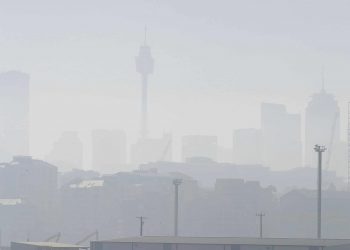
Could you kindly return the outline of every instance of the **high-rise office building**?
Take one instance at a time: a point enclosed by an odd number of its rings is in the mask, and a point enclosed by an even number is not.
[[[316,162],[316,155],[314,149],[315,144],[323,145],[327,147],[327,151],[324,155],[325,162],[328,162],[329,153],[333,151],[337,145],[339,145],[340,136],[339,119],[339,109],[338,104],[334,96],[328,93],[322,88],[320,92],[313,95],[311,99],[306,108],[305,117],[305,163],[308,165],[315,166]]]
[[[113,173],[117,171],[120,165],[126,165],[126,151],[127,145],[125,132],[120,130],[104,130],[101,129],[92,131],[92,157],[93,169],[100,172],[106,173]]]
[[[131,146],[130,160],[132,164],[137,164],[135,165],[142,164],[151,162],[166,161],[172,161],[172,138],[171,134],[165,134],[160,138],[140,138],[136,143]]]
[[[234,163],[241,164],[262,164],[262,135],[260,129],[239,129],[234,131],[233,140],[233,155]]]
[[[261,129],[262,133],[263,163],[265,165],[277,169],[286,169],[300,167],[302,163],[302,154],[301,131],[301,118],[299,114],[291,114],[286,111],[286,107],[280,104],[264,103],[261,106]]]
[[[83,146],[78,134],[78,132],[74,131],[65,131],[58,140],[54,143],[53,148],[51,152],[47,158],[47,161],[54,164],[59,168],[68,169],[78,169],[82,168],[83,154]]]
[[[29,87],[29,75],[15,71],[10,71],[0,74],[0,161],[10,161],[14,155],[29,155],[29,100],[30,96]]]
[[[198,157],[207,158],[217,162],[218,150],[217,136],[199,135],[187,135],[182,138],[182,161],[186,161],[191,158],[196,158]]]

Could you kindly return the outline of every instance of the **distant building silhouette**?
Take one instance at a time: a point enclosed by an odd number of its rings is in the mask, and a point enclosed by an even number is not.
[[[233,140],[233,147],[234,163],[241,164],[262,164],[262,135],[261,130],[257,129],[239,129],[234,131]]]
[[[171,161],[172,157],[172,136],[169,134],[165,134],[160,138],[140,138],[136,143],[131,146],[130,158],[131,164],[137,164],[161,161]]]
[[[15,71],[10,71],[0,74],[0,161],[10,161],[14,155],[29,155],[29,100],[30,96],[29,85],[29,75]]]
[[[214,161],[218,160],[217,159],[218,153],[218,149],[217,136],[197,135],[186,135],[188,136],[183,136],[182,141],[182,160],[185,161],[190,158],[197,157],[205,157]]]
[[[49,225],[49,221],[53,221],[58,212],[57,199],[57,168],[49,163],[39,160],[33,159],[29,156],[15,156],[10,162],[0,163],[0,215],[2,244],[6,245],[15,239],[25,239],[28,235],[28,231],[35,231],[35,233],[42,234],[44,230],[42,225]]]
[[[297,186],[299,188],[315,188],[315,169],[308,167],[302,167],[278,171],[272,169],[261,165],[224,163],[211,161],[206,158],[191,158],[186,162],[155,162],[141,165],[139,170],[146,171],[154,171],[159,174],[182,173],[194,179],[203,187],[212,187],[216,179],[227,178],[241,179],[253,181],[259,181],[263,186],[267,186],[271,185],[276,187],[282,193],[291,189]],[[323,172],[323,182],[324,186],[334,185],[340,188],[343,188],[342,178],[337,177],[335,170],[330,171],[325,169]]]
[[[11,162],[0,164],[0,197],[9,198],[19,198],[23,199],[30,204],[34,206],[42,206],[47,208],[53,205],[54,195],[56,194],[57,184],[57,168],[49,163],[39,160],[33,159],[29,156],[15,156]]]
[[[54,143],[53,148],[50,154],[48,155],[47,160],[52,163],[56,165],[57,167],[65,169],[82,168],[83,152],[83,146],[81,141],[78,135],[78,132],[74,131],[65,131],[58,140]]]
[[[110,173],[117,172],[118,166],[126,164],[126,151],[127,145],[125,132],[120,130],[102,130],[92,130],[92,155],[93,169],[100,172],[108,172]]]
[[[299,114],[291,114],[286,111],[286,107],[280,104],[262,103],[261,108],[261,124],[262,134],[263,156],[263,164],[276,169],[288,169],[301,166],[302,162],[301,126],[301,118]]]
[[[315,144],[324,145],[332,152],[334,153],[334,149],[339,143],[340,132],[339,125],[339,109],[338,104],[334,96],[328,93],[322,88],[320,92],[313,95],[311,100],[308,104],[306,108],[305,115],[305,164],[315,166],[316,162],[316,155],[313,149]],[[328,163],[329,152],[327,152],[324,157],[324,161]]]

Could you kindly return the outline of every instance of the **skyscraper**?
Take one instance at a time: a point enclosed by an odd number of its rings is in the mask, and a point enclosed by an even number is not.
[[[316,155],[313,149],[316,144],[323,145],[328,148],[327,152],[324,156],[325,162],[328,162],[329,155],[329,151],[333,152],[333,147],[339,144],[340,137],[339,118],[339,109],[338,104],[334,96],[326,92],[323,87],[320,92],[313,95],[311,99],[306,108],[305,117],[305,164],[315,166],[316,162]]]
[[[233,142],[233,147],[234,163],[241,164],[262,164],[262,139],[261,130],[257,129],[239,129],[234,131]]]
[[[217,140],[217,136],[197,135],[187,135],[182,138],[182,161],[186,161],[191,158],[198,157],[202,157],[210,159],[214,161],[217,161],[218,148]]]
[[[300,167],[302,163],[301,125],[301,119],[299,114],[291,114],[286,111],[286,107],[280,104],[264,103],[261,106],[261,122],[263,153],[263,165],[277,169],[284,169]]]
[[[139,139],[135,144],[131,145],[131,150],[130,157],[131,163],[136,165],[145,163],[163,161],[172,161],[172,134],[165,134],[160,138],[151,138]]]
[[[146,43],[146,28],[145,31],[144,45],[140,47],[138,56],[137,56],[135,60],[136,62],[136,71],[141,75],[142,89],[141,115],[141,137],[143,138],[147,137],[148,129],[148,118],[147,114],[148,110],[148,76],[153,73],[154,63],[154,61],[151,54],[151,49]]]
[[[104,172],[115,173],[120,165],[126,164],[126,135],[124,131],[118,130],[104,130],[101,129],[92,131],[92,155],[93,169],[100,172]]]
[[[78,169],[82,168],[83,152],[83,146],[81,141],[78,135],[78,132],[74,131],[65,131],[58,140],[54,143],[53,148],[50,154],[47,158],[49,162],[54,164],[58,167],[62,169],[62,168],[71,169]]]
[[[0,74],[0,161],[10,161],[14,155],[29,155],[29,100],[30,96],[29,87],[29,75],[15,71],[11,71]]]

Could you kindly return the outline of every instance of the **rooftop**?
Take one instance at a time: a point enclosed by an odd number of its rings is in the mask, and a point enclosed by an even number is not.
[[[70,184],[69,187],[72,188],[88,188],[103,187],[104,184],[104,180],[84,180],[79,183],[77,184]]]
[[[101,242],[131,243],[129,242],[138,243],[159,243],[182,244],[202,244],[225,245],[253,245],[276,246],[319,246],[324,247],[344,245],[350,245],[350,239],[322,239],[300,238],[259,238],[237,237],[183,237],[161,236],[146,236],[142,237],[135,237],[123,238],[106,241]]]
[[[17,205],[22,203],[22,200],[19,198],[15,198],[17,199],[0,199],[0,206],[10,206]]]
[[[41,247],[54,248],[87,248],[79,245],[77,245],[64,243],[54,242],[13,242],[11,243],[17,244],[21,244],[35,246]]]

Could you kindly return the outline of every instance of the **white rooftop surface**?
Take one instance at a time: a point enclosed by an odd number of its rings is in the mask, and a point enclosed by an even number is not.
[[[102,187],[104,183],[104,180],[84,180],[79,183],[77,184],[72,184],[68,187],[73,188],[87,188]]]
[[[0,199],[0,206],[12,206],[17,205],[22,203],[22,200],[18,198],[14,199]]]
[[[56,248],[84,248],[83,246],[71,244],[56,242],[14,242],[12,243],[21,244],[35,246],[41,247]]]

